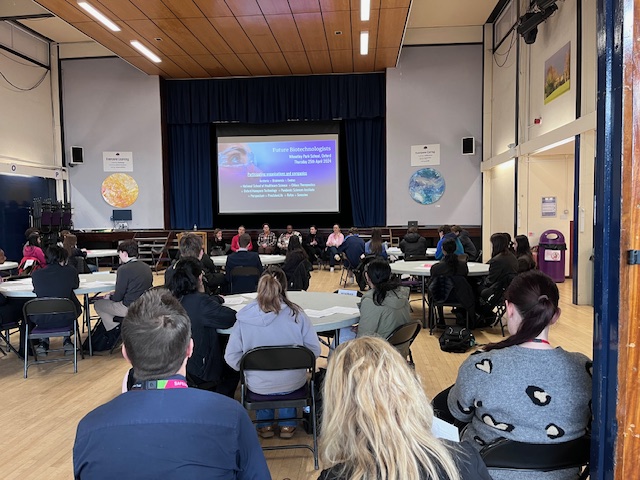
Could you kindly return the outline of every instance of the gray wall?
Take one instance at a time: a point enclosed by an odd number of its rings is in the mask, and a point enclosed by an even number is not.
[[[83,146],[85,164],[70,168],[71,200],[74,211],[73,219],[75,229],[95,229],[112,227],[111,216],[113,208],[101,197],[101,183],[111,172],[103,172],[103,151],[118,151],[133,152],[134,171],[129,173],[139,185],[139,197],[131,207],[133,220],[128,222],[131,229],[163,228],[163,194],[160,102],[158,77],[144,74],[119,58],[99,59],[67,60],[62,62],[62,79],[65,155],[68,159],[69,146]]]
[[[403,47],[398,68],[387,70],[387,225],[406,225],[408,220],[417,220],[424,225],[455,224],[480,225],[482,208],[482,181],[480,169],[482,154],[482,82],[483,70],[481,45],[463,45],[455,46]],[[410,151],[411,145],[439,143],[441,150],[441,165],[431,167],[441,172],[446,182],[445,193],[438,202],[430,205],[422,205],[414,201],[407,192],[410,176],[420,168],[411,166]],[[476,137],[476,154],[472,156],[461,155],[461,139],[468,136]]]

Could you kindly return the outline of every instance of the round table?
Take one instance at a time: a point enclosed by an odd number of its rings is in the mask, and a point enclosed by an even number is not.
[[[13,270],[18,268],[19,267],[19,263],[11,261],[5,261],[4,263],[0,264],[0,271]]]
[[[90,303],[89,294],[94,293],[109,292],[115,288],[116,280],[116,273],[106,273],[80,274],[80,283],[79,287],[73,291],[78,295],[84,295],[84,321],[88,330],[89,355],[92,355],[91,342]],[[36,298],[36,294],[33,291],[32,279],[28,277],[20,280],[4,282],[0,285],[0,292],[7,297]]]
[[[95,259],[95,265],[99,268],[99,258],[112,258],[118,257],[118,253],[117,249],[93,249],[91,250],[85,250],[87,259]]]
[[[421,277],[421,287],[423,316],[423,326],[426,326],[426,280],[430,275],[431,268],[438,261],[406,261],[402,260],[390,264],[391,271],[396,274],[403,274],[417,276]],[[468,262],[469,276],[486,276],[489,271],[489,265],[484,263]]]
[[[336,331],[342,328],[348,327],[358,323],[360,317],[359,306],[361,298],[354,295],[347,295],[322,292],[293,291],[287,293],[287,297],[302,308],[310,319],[316,332]],[[226,296],[226,305],[238,311],[256,298],[256,293],[251,294],[239,294]],[[220,333],[230,334],[233,328],[217,330]],[[236,303],[241,299],[242,303]]]
[[[267,265],[280,264],[284,263],[286,257],[283,255],[267,255],[261,254],[259,255],[262,265]],[[222,267],[226,266],[227,255],[223,255],[219,256],[210,257],[215,266]]]

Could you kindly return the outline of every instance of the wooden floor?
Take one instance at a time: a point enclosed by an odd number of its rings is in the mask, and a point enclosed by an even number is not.
[[[72,478],[72,450],[77,422],[88,412],[97,406],[108,401],[120,393],[122,377],[129,367],[120,353],[113,355],[99,355],[79,361],[78,372],[75,376],[69,363],[29,367],[29,379],[23,379],[21,362],[16,355],[0,356],[0,377],[2,384],[0,419],[2,430],[0,437],[0,457],[2,461],[2,479],[44,479],[51,480]],[[421,378],[427,395],[431,397],[454,382],[459,366],[468,354],[449,354],[440,351],[437,336],[430,336],[428,331],[422,331],[412,347],[417,372]],[[571,305],[571,282],[560,284],[562,317],[552,329],[550,339],[553,344],[592,356],[593,308]],[[319,473],[314,470],[312,455],[308,450],[265,451],[273,479],[278,480],[316,479]],[[338,286],[340,271],[332,273],[325,271],[313,272],[310,291],[334,291]],[[499,329],[473,332],[480,344],[500,339]],[[412,303],[415,319],[421,319],[421,304],[415,294],[416,301]],[[297,431],[294,440],[311,439],[302,431]],[[154,276],[156,285],[163,283],[163,275]],[[270,439],[262,441],[276,444],[284,440]]]

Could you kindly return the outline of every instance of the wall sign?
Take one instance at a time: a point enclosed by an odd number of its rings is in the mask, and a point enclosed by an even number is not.
[[[440,165],[440,144],[431,144],[429,145],[415,145],[411,146],[411,166],[423,166]]]
[[[557,197],[542,197],[541,208],[541,217],[556,217],[557,213]]]
[[[133,172],[133,161],[132,152],[103,152],[103,170],[106,172]]]

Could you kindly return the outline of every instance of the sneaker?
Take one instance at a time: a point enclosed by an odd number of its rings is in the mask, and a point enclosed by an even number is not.
[[[280,428],[280,438],[288,439],[292,438],[295,432],[296,428],[295,426],[284,426]]]
[[[265,427],[261,427],[257,429],[258,435],[262,438],[272,438],[275,434],[273,426],[269,426]]]
[[[37,356],[46,356],[48,352],[48,349],[46,345],[47,344],[41,343],[35,347],[35,352]]]
[[[334,258],[338,263],[341,259],[341,258],[339,254],[335,254],[334,257]]]
[[[66,355],[73,355],[74,351],[75,348],[73,344],[70,340],[66,340],[63,345],[64,353]]]
[[[330,272],[333,273],[334,271],[334,267],[330,267]]]

